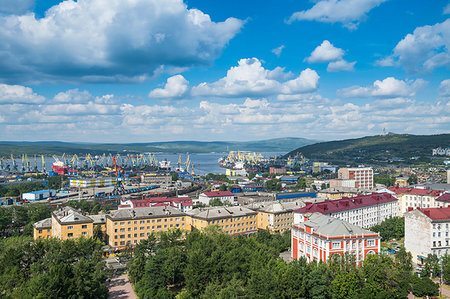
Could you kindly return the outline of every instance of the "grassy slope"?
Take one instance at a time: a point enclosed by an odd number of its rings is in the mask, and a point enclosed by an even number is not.
[[[412,157],[420,157],[431,156],[432,149],[440,146],[445,147],[450,146],[450,134],[429,135],[390,134],[383,136],[372,136],[360,138],[318,143],[301,147],[287,154],[288,155],[293,155],[298,152],[302,153],[307,157],[314,160],[329,161],[334,163],[385,162],[394,158],[402,158],[406,160]]]

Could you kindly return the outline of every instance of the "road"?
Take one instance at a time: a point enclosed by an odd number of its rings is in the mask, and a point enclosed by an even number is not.
[[[108,298],[113,299],[123,299],[128,298],[133,299],[137,299],[137,297],[134,291],[127,275],[126,274],[118,276],[114,276],[107,284],[108,290],[109,290],[109,294]]]

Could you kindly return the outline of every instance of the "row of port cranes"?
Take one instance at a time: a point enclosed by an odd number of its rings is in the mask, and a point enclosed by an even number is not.
[[[54,163],[65,165],[72,169],[97,171],[106,170],[112,170],[110,166],[113,160],[114,155],[105,153],[101,155],[94,155],[88,154],[81,156],[75,155],[66,155],[65,153],[60,157],[53,155],[52,157],[41,155],[35,155],[30,158],[27,154],[17,155],[11,154],[11,157],[0,157],[0,170],[15,172],[47,172],[51,170]],[[128,170],[149,170],[149,171],[167,168],[167,161],[158,161],[155,156],[155,154],[150,153],[142,154],[127,154],[125,155],[115,154],[116,163],[123,169]]]

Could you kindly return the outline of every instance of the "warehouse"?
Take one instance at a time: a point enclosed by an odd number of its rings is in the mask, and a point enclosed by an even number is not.
[[[56,190],[50,189],[46,190],[35,191],[22,194],[22,198],[23,200],[34,201],[41,200],[56,196]]]

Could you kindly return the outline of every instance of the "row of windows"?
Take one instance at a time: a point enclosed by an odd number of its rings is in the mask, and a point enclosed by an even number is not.
[[[143,224],[148,223],[146,224],[153,223],[158,223],[162,222],[162,219],[153,219],[151,220],[141,220],[140,219],[139,224]],[[185,219],[185,217],[172,218],[171,216],[171,218],[164,218],[164,222],[168,222],[168,219],[169,219],[170,222],[177,221],[184,221]],[[127,224],[130,225],[134,224],[134,225],[138,224],[138,221],[130,221],[126,222],[122,221],[124,222],[119,222],[120,226],[123,226]],[[117,226],[118,224],[118,222],[114,222],[114,225]]]
[[[73,233],[68,233],[67,236],[69,238],[73,237]],[[81,235],[83,236],[87,236],[87,232],[82,232]]]
[[[436,247],[436,243],[438,247],[441,247],[442,246],[441,243],[442,245],[441,241],[433,241],[433,247]],[[445,246],[449,246],[449,242],[447,239],[445,242]]]
[[[180,224],[176,223],[178,224],[169,224],[171,225],[164,224],[166,225],[161,225],[151,226],[151,228],[153,231],[156,227],[156,229],[166,228],[170,227],[171,228],[175,227],[178,228],[180,227]],[[150,230],[150,226],[148,226],[146,227],[139,227],[139,230],[145,230],[145,228],[147,228],[147,230]],[[125,228],[120,228],[119,232],[125,232]],[[130,232],[132,230],[130,227],[126,230]],[[138,227],[134,227],[134,231],[137,231],[138,229]],[[182,223],[181,226],[182,227],[186,226],[185,225],[185,223]],[[114,229],[114,232],[117,233],[118,231],[118,229]]]
[[[88,226],[86,225],[82,225],[82,229],[87,229]],[[73,226],[68,226],[67,228],[68,230],[72,230],[73,228]]]

